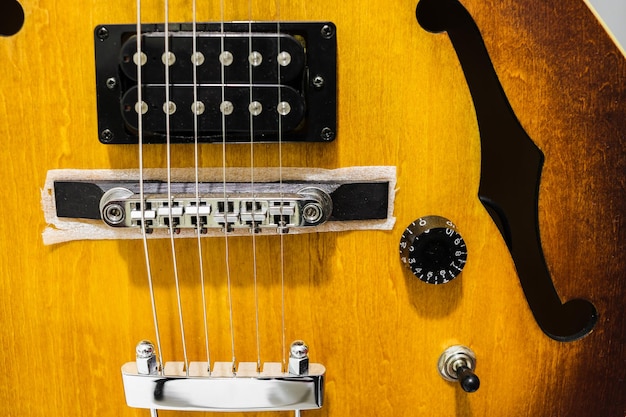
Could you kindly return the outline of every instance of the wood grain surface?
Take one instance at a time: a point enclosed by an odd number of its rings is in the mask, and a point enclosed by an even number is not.
[[[546,156],[540,192],[540,226],[545,254],[562,300],[580,297],[593,301],[600,314],[595,331],[577,342],[561,343],[544,336],[532,318],[504,241],[477,197],[480,163],[480,139],[471,99],[458,61],[446,35],[434,35],[421,29],[415,19],[415,0],[342,2],[291,0],[224,2],[225,20],[331,20],[338,26],[338,138],[330,144],[283,145],[283,166],[331,168],[364,165],[398,166],[395,230],[285,236],[286,340],[303,339],[311,346],[311,359],[327,366],[326,403],[321,410],[306,412],[306,416],[513,416],[624,417],[626,409],[625,353],[626,189],[626,61],[582,1],[500,0],[463,0],[477,23],[512,106],[524,127]],[[135,343],[154,334],[141,241],[76,242],[44,247],[40,235],[45,226],[39,196],[48,168],[136,168],[137,147],[101,145],[97,139],[93,29],[97,24],[135,22],[134,1],[24,1],[25,25],[15,36],[0,38],[0,140],[3,220],[0,224],[0,364],[0,408],[7,416],[147,416],[150,412],[126,407],[119,367],[134,358]],[[231,360],[224,239],[203,241],[206,285],[200,288],[197,243],[194,239],[176,241],[189,359],[205,360],[201,292],[207,296],[212,361]],[[397,255],[400,234],[413,219],[430,213],[453,219],[468,244],[468,263],[460,278],[442,287],[419,283],[401,264]],[[256,241],[262,361],[281,361],[280,238],[260,236]],[[228,240],[237,360],[257,360],[251,237]],[[182,360],[169,240],[150,243],[164,360]],[[481,389],[469,395],[439,377],[435,364],[441,352],[451,344],[464,344],[476,351]],[[250,166],[250,146],[234,144],[226,149],[228,166]],[[255,166],[278,166],[276,145],[255,145]],[[220,146],[200,146],[202,167],[222,166]],[[174,167],[193,166],[193,152],[187,145],[172,146]],[[190,1],[171,0],[170,20],[191,21]],[[198,2],[198,20],[220,21],[219,2]],[[145,147],[147,167],[165,166],[164,145]],[[143,21],[163,21],[162,3],[143,1]]]

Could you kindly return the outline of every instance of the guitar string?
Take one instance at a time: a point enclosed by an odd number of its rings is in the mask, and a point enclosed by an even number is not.
[[[234,375],[236,372],[236,359],[233,311],[232,285],[230,265],[229,261],[230,257],[229,251],[228,222],[227,211],[228,205],[226,188],[227,176],[226,153],[226,108],[225,81],[225,65],[222,61],[220,68],[221,68],[221,98],[222,146],[223,192],[224,216],[224,231],[225,253],[225,263],[229,310],[229,317],[231,342],[232,364],[231,369]],[[220,39],[221,41],[220,56],[224,56],[225,50],[225,42],[224,15],[225,11],[224,0],[220,0],[220,29],[221,33]]]
[[[158,370],[162,373],[163,353],[157,313],[155,295],[148,245],[145,215],[144,180],[143,131],[143,105],[142,82],[142,58],[141,17],[141,0],[136,0],[136,7],[137,16],[136,29],[136,47],[137,51],[136,55],[138,95],[136,109],[138,117],[138,148],[139,170],[140,203],[141,225],[141,229],[145,261],[154,327],[157,346],[157,352]]]
[[[281,292],[281,333],[282,371],[286,372],[286,329],[285,284],[284,261],[284,233],[279,233],[280,247],[280,270]],[[279,168],[279,190],[281,201],[281,212],[284,203],[283,182],[283,161],[282,152],[283,130],[282,119],[281,115],[277,110],[278,124],[278,146]],[[277,53],[281,54],[281,24],[280,26],[281,15],[280,0],[276,0],[276,6],[277,48]],[[277,83],[278,87],[277,94],[277,103],[282,103],[281,84],[281,64],[277,58]]]
[[[151,300],[158,352],[162,355],[161,341],[156,308],[153,282],[148,250],[146,225],[144,216],[145,208],[143,170],[143,136],[141,103],[138,115],[140,174],[140,189],[142,232]],[[168,58],[169,60],[169,39],[168,0],[165,4],[164,44],[165,54],[165,74],[167,167],[168,202],[172,203],[171,178],[170,90]],[[188,374],[188,361],[181,300],[178,269],[176,259],[172,210],[172,206],[168,203],[168,212],[169,228],[180,325],[185,367]],[[281,264],[282,336],[283,368],[286,364],[285,321],[284,256],[284,238],[281,233],[280,238]],[[228,284],[233,370],[235,362],[235,353],[233,312],[228,244],[228,227],[225,228],[227,275]],[[255,299],[257,336],[257,366],[261,364],[259,326],[259,313],[257,289],[257,275],[256,246],[253,242]],[[204,291],[204,280],[203,263],[200,259],[200,280],[203,289],[202,293],[205,328],[205,340],[207,359],[210,369],[210,360],[206,306],[206,301]],[[225,205],[225,225],[227,224],[226,165],[226,138],[225,113],[222,114],[224,199]],[[199,208],[199,198],[198,145],[197,112],[194,121],[195,165],[196,169],[196,203]],[[278,120],[279,130],[279,181],[282,200],[282,120],[279,116]],[[137,0],[137,48],[139,60],[141,60],[140,0]],[[251,128],[251,162],[252,188],[254,191],[254,140],[252,113],[250,118]],[[193,5],[193,52],[196,53],[196,17],[194,0]],[[221,50],[224,51],[224,9],[222,0],[221,21]],[[197,103],[197,73],[194,65],[194,103]],[[222,66],[222,102],[225,102],[224,80],[224,66]],[[252,103],[252,66],[250,66],[250,98]],[[138,85],[141,85],[141,65],[138,65]],[[138,104],[142,102],[142,91],[138,87]],[[202,259],[201,241],[198,233],[199,254]],[[250,51],[252,51],[251,34],[251,22],[250,25]],[[278,103],[281,99],[280,87],[278,87]],[[277,33],[280,34],[280,23],[277,21]],[[278,65],[278,79],[280,83],[280,65]],[[280,36],[277,36],[278,47],[280,51]],[[199,225],[199,214],[197,214],[197,224]]]
[[[176,259],[172,210],[171,175],[170,93],[169,68],[167,64],[169,57],[169,41],[168,0],[165,4],[164,44],[165,48],[165,72],[167,169],[169,228],[180,325],[185,367],[188,374],[188,363],[178,271]],[[138,124],[140,147],[140,191],[142,223],[142,231],[154,321],[158,352],[162,354],[152,276],[149,258],[144,214],[143,165],[143,146],[142,110],[138,111]],[[282,334],[283,368],[286,364],[285,319],[284,252],[284,235],[280,234]],[[233,365],[233,370],[235,365],[235,352],[232,297],[228,244],[228,227],[225,227],[226,254]],[[253,233],[254,280],[257,339],[257,368],[261,365],[258,297],[257,286],[257,270],[255,237]],[[200,260],[200,277],[202,288],[203,307],[205,327],[205,343],[207,358],[210,367],[210,355],[208,339],[208,326],[206,320],[206,300],[204,292],[204,276],[200,235],[198,232],[198,244]],[[227,225],[226,164],[226,135],[225,114],[222,112],[224,204],[225,226]],[[197,113],[194,111],[194,132],[196,183],[196,204],[199,209],[199,189],[198,138]],[[282,118],[278,116],[279,142],[279,184],[281,201],[283,196],[282,189],[283,178],[282,171]],[[252,112],[250,118],[251,142],[251,182],[254,195],[254,136],[253,117]],[[137,47],[139,58],[141,55],[140,16],[140,0],[138,0]],[[194,0],[193,5],[193,53],[197,52],[196,39],[196,16]],[[221,21],[221,51],[224,52],[224,8],[222,0]],[[197,103],[197,71],[194,65],[194,103]],[[225,86],[224,67],[222,64],[222,102],[225,102]],[[280,24],[277,20],[277,35],[278,50],[280,53]],[[250,101],[253,101],[252,84],[252,66],[250,66]],[[249,47],[252,52],[251,17],[249,28]],[[141,66],[138,64],[138,84],[141,85]],[[138,102],[142,104],[141,89],[138,88]],[[277,63],[279,86],[280,84],[280,64]],[[278,87],[278,104],[281,100],[280,86]],[[197,224],[200,225],[199,212],[197,212]],[[277,1],[277,10],[281,7]],[[251,1],[249,7],[251,16]]]
[[[173,268],[173,276],[175,283],[179,321],[185,370],[187,377],[189,373],[186,341],[185,336],[181,296],[174,235],[175,231],[173,223],[173,206],[171,183],[172,183],[171,154],[171,120],[170,116],[174,109],[174,105],[170,100],[170,64],[169,35],[169,0],[164,0],[164,52],[165,98],[164,110],[165,112],[166,146],[167,182],[168,220],[168,226]]]
[[[253,82],[253,53],[252,20],[253,15],[252,8],[252,0],[248,1],[248,11],[249,17],[248,22],[248,26],[249,80],[249,99],[250,105],[249,118],[250,140],[250,167],[251,189],[253,197],[252,208],[252,248],[253,270],[253,279],[255,312],[256,337],[257,359],[257,371],[260,372],[261,368],[261,352],[260,337],[259,314],[258,282],[257,265],[257,258],[255,222],[254,216],[256,208],[255,182],[254,171],[255,167],[254,154],[254,114],[252,110],[254,105]]]
[[[198,53],[197,44],[197,31],[196,0],[192,0],[192,45],[193,91],[194,96],[193,100],[194,128],[194,155],[195,177],[196,220],[196,230],[198,253],[199,273],[203,315],[204,332],[207,363],[207,372],[211,372],[211,366],[209,340],[209,333],[207,317],[207,307],[205,289],[205,278],[201,234],[202,230],[200,210],[199,175],[199,131],[198,120],[199,114],[204,113],[204,107],[198,99],[198,86],[197,67],[202,64],[202,59]]]

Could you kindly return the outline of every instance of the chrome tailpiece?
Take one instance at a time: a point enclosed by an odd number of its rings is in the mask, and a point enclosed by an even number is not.
[[[323,401],[325,368],[322,364],[308,363],[308,349],[302,342],[295,342],[292,346],[289,362],[289,372],[283,372],[281,363],[267,362],[259,371],[256,362],[242,362],[235,368],[232,362],[216,362],[210,370],[208,362],[191,362],[187,371],[183,362],[167,362],[161,371],[153,364],[157,362],[152,349],[147,355],[147,349],[140,350],[138,346],[137,362],[128,362],[122,366],[122,375],[127,405],[131,407],[158,410],[239,412],[254,411],[296,411],[322,408]],[[139,344],[145,346],[145,341]]]
[[[131,407],[162,410],[199,411],[267,411],[306,410],[322,408],[325,367],[319,364],[309,364],[309,375],[298,376],[281,372],[281,363],[265,363],[261,372],[256,372],[257,363],[240,363],[234,374],[231,362],[217,362],[209,375],[207,362],[190,362],[188,376],[184,370],[183,362],[168,362],[165,366],[162,374],[152,375],[138,374],[136,362],[129,362],[122,366],[122,374],[127,405]]]

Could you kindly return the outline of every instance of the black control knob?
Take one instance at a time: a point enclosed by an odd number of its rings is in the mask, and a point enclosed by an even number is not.
[[[418,219],[409,225],[402,235],[400,242],[400,259],[412,272],[419,279],[430,284],[445,284],[458,276],[466,264],[467,258],[467,250],[465,242],[453,223],[448,219],[438,216],[426,216]]]

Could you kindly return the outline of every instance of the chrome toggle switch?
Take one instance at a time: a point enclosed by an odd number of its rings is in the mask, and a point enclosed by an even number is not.
[[[446,349],[441,355],[438,362],[438,369],[440,374],[445,380],[453,382],[459,382],[464,391],[470,393],[477,391],[480,385],[480,381],[478,377],[474,372],[476,365],[476,355],[470,348],[460,345],[455,345]]]

